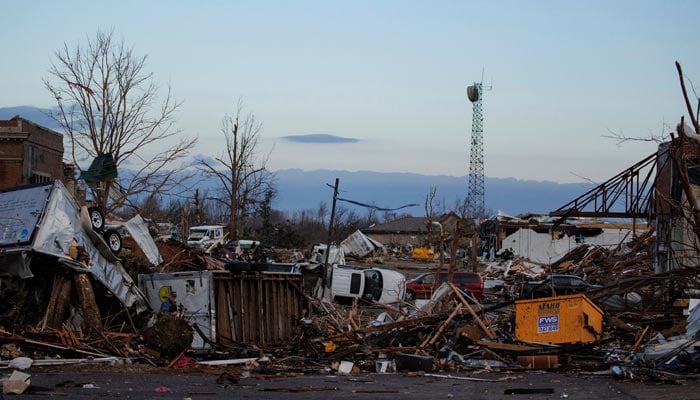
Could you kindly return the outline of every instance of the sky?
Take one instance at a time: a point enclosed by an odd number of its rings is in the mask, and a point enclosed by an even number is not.
[[[293,168],[416,173],[435,175],[465,176],[468,170],[473,105],[466,98],[466,87],[480,80],[493,89],[483,94],[485,176],[562,182],[603,181],[655,151],[655,143],[644,141],[619,143],[607,136],[647,137],[670,132],[685,111],[674,63],[679,60],[689,81],[700,83],[700,47],[696,28],[700,5],[697,1],[290,1],[117,1],[0,1],[0,31],[3,59],[0,63],[0,107],[21,106],[54,107],[55,101],[42,84],[57,49],[82,45],[100,29],[111,30],[140,55],[148,55],[147,66],[163,89],[170,83],[175,97],[184,102],[177,115],[177,126],[184,136],[200,138],[194,154],[217,156],[222,147],[221,120],[227,114],[234,114],[239,98],[262,125],[260,154],[270,153],[267,166],[272,170]],[[327,134],[345,139],[337,143],[328,143]],[[305,135],[319,140],[293,141],[294,137]]]

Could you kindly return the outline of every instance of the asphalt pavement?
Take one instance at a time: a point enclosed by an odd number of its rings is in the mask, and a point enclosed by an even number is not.
[[[216,370],[207,372],[167,369],[141,371],[94,367],[90,369],[46,367],[29,369],[32,385],[29,392],[18,396],[5,395],[5,399],[45,399],[49,398],[88,399],[120,398],[125,399],[365,399],[377,400],[388,399],[552,399],[700,399],[700,380],[682,380],[676,384],[620,381],[609,376],[596,376],[579,374],[533,371],[509,373],[470,374],[464,373],[446,374],[438,373],[434,376],[408,376],[402,373],[347,375],[300,374],[260,375],[253,374],[249,377],[220,375]],[[0,369],[0,374],[7,375],[10,371]]]

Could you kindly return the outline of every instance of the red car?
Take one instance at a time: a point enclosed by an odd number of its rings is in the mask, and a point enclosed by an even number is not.
[[[448,272],[444,271],[438,274],[438,282],[435,283],[436,274],[433,272],[424,273],[409,280],[406,284],[406,300],[423,299],[429,299],[432,295],[433,291],[438,288],[443,281],[447,280]],[[453,283],[462,290],[467,292],[476,299],[479,300],[484,298],[484,284],[479,274],[472,272],[454,272],[453,277]]]

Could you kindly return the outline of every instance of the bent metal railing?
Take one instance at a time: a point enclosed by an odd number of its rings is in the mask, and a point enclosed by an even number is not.
[[[623,218],[646,218],[650,217],[657,160],[659,153],[655,152],[616,175],[561,207],[555,211],[549,213],[550,216],[561,217],[554,223],[553,230],[569,217]]]

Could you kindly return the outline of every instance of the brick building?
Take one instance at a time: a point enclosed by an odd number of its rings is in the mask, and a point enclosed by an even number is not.
[[[9,120],[0,120],[0,189],[4,189],[27,184],[44,182],[63,178],[63,138],[61,134],[17,116]]]

